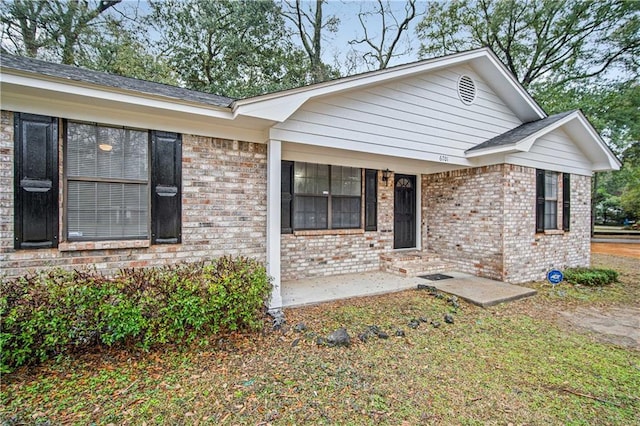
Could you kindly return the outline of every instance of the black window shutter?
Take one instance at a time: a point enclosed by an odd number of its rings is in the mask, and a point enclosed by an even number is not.
[[[181,135],[176,133],[157,131],[151,131],[151,230],[152,244],[173,244],[181,242],[181,209],[182,205],[181,188]]]
[[[563,197],[563,208],[562,212],[563,216],[563,231],[570,231],[570,200],[571,196],[570,183],[570,174],[566,173],[563,173],[562,185]]]
[[[281,233],[293,233],[292,220],[293,189],[293,169],[294,163],[291,161],[282,161],[281,164]]]
[[[57,118],[30,114],[16,113],[14,117],[14,142],[15,150],[14,185],[15,249],[23,249],[50,248],[58,246],[58,131]]]
[[[377,231],[377,170],[366,169],[365,172],[365,231]]]
[[[545,201],[545,171],[540,169],[536,169],[536,232],[544,232],[544,223]]]

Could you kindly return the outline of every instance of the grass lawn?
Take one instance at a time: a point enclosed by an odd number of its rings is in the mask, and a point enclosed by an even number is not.
[[[612,267],[621,273],[621,283],[602,289],[572,288],[564,283],[554,290],[545,283],[531,284],[540,292],[536,297],[483,310],[463,302],[454,315],[455,324],[445,324],[442,316],[455,310],[450,303],[418,290],[284,311],[289,325],[282,331],[267,331],[259,335],[231,335],[183,350],[172,348],[147,354],[108,348],[97,354],[76,355],[34,368],[24,368],[2,378],[0,424],[284,424],[462,424],[469,425],[500,424],[640,424],[640,351],[599,342],[594,335],[577,332],[561,322],[559,312],[587,306],[603,309],[623,305],[639,306],[640,294],[640,271],[636,259],[595,254],[595,265]],[[316,336],[324,336],[343,325],[353,337],[349,348],[330,348],[316,345]],[[371,338],[364,344],[356,336],[373,323],[389,334],[389,339]],[[422,318],[441,321],[439,329],[423,322],[415,329],[407,327],[409,320]],[[303,321],[308,329],[300,333],[292,327]],[[404,337],[395,336],[397,328],[406,332]]]

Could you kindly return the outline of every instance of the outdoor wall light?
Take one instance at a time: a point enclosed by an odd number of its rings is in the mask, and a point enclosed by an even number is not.
[[[111,145],[107,143],[100,143],[98,146],[98,147],[101,151],[108,152],[112,151],[113,148],[112,145]]]
[[[384,183],[385,181],[385,186],[388,186],[388,182],[392,172],[387,168],[388,169],[383,170],[382,173],[382,179]]]

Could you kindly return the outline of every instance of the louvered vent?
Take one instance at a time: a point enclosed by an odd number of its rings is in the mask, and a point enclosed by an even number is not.
[[[460,98],[464,104],[469,105],[473,103],[476,97],[476,86],[474,81],[470,76],[464,75],[459,78],[458,83],[458,93]]]

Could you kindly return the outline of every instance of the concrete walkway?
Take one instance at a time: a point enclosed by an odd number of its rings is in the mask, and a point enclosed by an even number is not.
[[[418,277],[403,277],[380,271],[362,273],[339,275],[283,282],[281,288],[283,303],[283,307],[293,307],[320,303],[335,300],[382,294],[417,288],[418,284],[433,286],[443,292],[455,295],[474,304],[485,307],[534,295],[535,290],[501,282],[478,277],[458,272],[445,272],[453,278],[437,281],[433,281]]]

